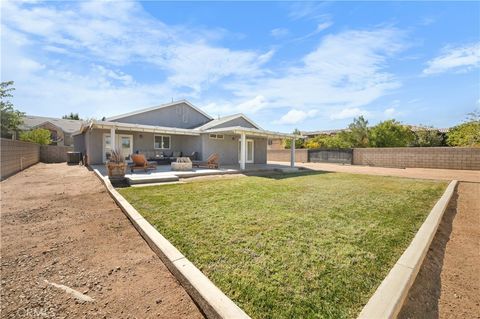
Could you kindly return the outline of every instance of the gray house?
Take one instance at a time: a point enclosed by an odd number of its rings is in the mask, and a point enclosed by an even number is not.
[[[263,164],[267,163],[267,142],[269,138],[295,138],[295,135],[273,132],[264,130],[245,115],[239,114],[214,119],[200,109],[185,100],[165,104],[108,118],[103,121],[93,121],[83,124],[79,131],[74,134],[74,146],[76,151],[80,151],[87,155],[88,164],[101,164],[106,162],[112,149],[119,149],[128,161],[132,153],[137,152],[147,154],[148,158],[182,153],[189,155],[195,153],[198,160],[206,160],[211,154],[216,153],[220,156],[220,165],[226,165],[239,164],[241,169],[245,168],[245,163]]]

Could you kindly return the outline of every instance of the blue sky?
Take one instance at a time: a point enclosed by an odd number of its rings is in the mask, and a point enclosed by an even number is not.
[[[356,116],[363,115],[373,124],[386,119],[394,118],[404,123],[448,127],[463,121],[468,113],[480,108],[480,2],[145,2],[72,2],[2,1],[1,81],[14,80],[16,87],[14,105],[29,114],[59,117],[70,112],[77,112],[84,118],[100,118],[186,98],[213,116],[243,112],[266,129],[289,132],[295,128],[315,130],[345,127]]]

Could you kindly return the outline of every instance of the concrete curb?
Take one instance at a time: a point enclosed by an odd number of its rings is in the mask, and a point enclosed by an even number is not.
[[[452,180],[442,196],[435,205],[420,228],[410,244],[382,282],[368,302],[364,307],[358,317],[362,319],[383,318],[396,318],[401,309],[411,287],[417,275],[437,230],[456,187],[458,181]]]
[[[209,319],[216,318],[246,319],[250,317],[230,299],[217,287],[197,268],[184,256],[146,220],[142,217],[130,203],[119,193],[114,188],[107,177],[103,177],[101,173],[96,169],[93,170],[96,175],[105,186],[108,192],[152,249],[160,258],[171,272],[176,278]]]

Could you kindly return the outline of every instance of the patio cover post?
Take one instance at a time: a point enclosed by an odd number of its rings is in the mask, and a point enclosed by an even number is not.
[[[246,154],[246,137],[245,133],[241,133],[240,144],[240,166],[241,170],[245,170]]]
[[[113,125],[110,130],[110,142],[111,150],[115,150],[116,149],[115,132],[115,128]]]
[[[291,162],[290,166],[293,167],[295,167],[295,138],[292,138],[291,143]]]

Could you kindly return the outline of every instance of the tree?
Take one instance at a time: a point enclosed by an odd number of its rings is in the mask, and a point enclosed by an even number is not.
[[[403,125],[395,120],[391,120],[383,121],[370,129],[370,145],[374,147],[404,147],[410,145],[414,141],[415,137],[412,131],[408,127]]]
[[[459,146],[480,147],[480,111],[475,111],[472,113],[468,113],[469,117],[466,122],[456,126],[451,129],[447,135],[447,141],[448,145],[453,146]]]
[[[432,128],[425,127],[420,130],[418,130],[414,132],[415,138],[412,144],[412,146],[423,147],[427,147],[440,146],[444,145],[444,140],[442,135],[439,131]]]
[[[75,113],[71,112],[70,114],[62,116],[62,119],[81,120],[78,113]]]
[[[297,149],[304,148],[304,139],[302,138],[296,138],[295,141],[295,148]],[[290,149],[291,147],[291,139],[285,139],[283,144],[286,149]],[[300,136],[301,134],[301,133],[298,129],[294,129],[293,134],[296,135]]]
[[[353,147],[369,147],[369,134],[368,121],[362,116],[354,119],[352,123],[348,126],[348,130],[339,133],[339,138],[345,142],[345,144],[349,144]]]
[[[334,135],[327,135],[318,135],[306,141],[305,147],[309,149],[322,148],[351,148],[352,146],[350,141],[340,134]]]
[[[19,126],[23,123],[23,119],[24,113],[19,111],[15,109],[13,105],[7,98],[14,96],[10,92],[14,90],[13,86],[14,82],[12,81],[5,82],[0,82],[0,90],[1,128],[1,137],[11,138],[13,133],[17,131]]]
[[[51,144],[52,140],[51,139],[51,135],[50,131],[46,129],[45,129],[40,128],[29,131],[21,132],[20,135],[20,140],[25,141],[36,143],[43,145],[46,145]]]

